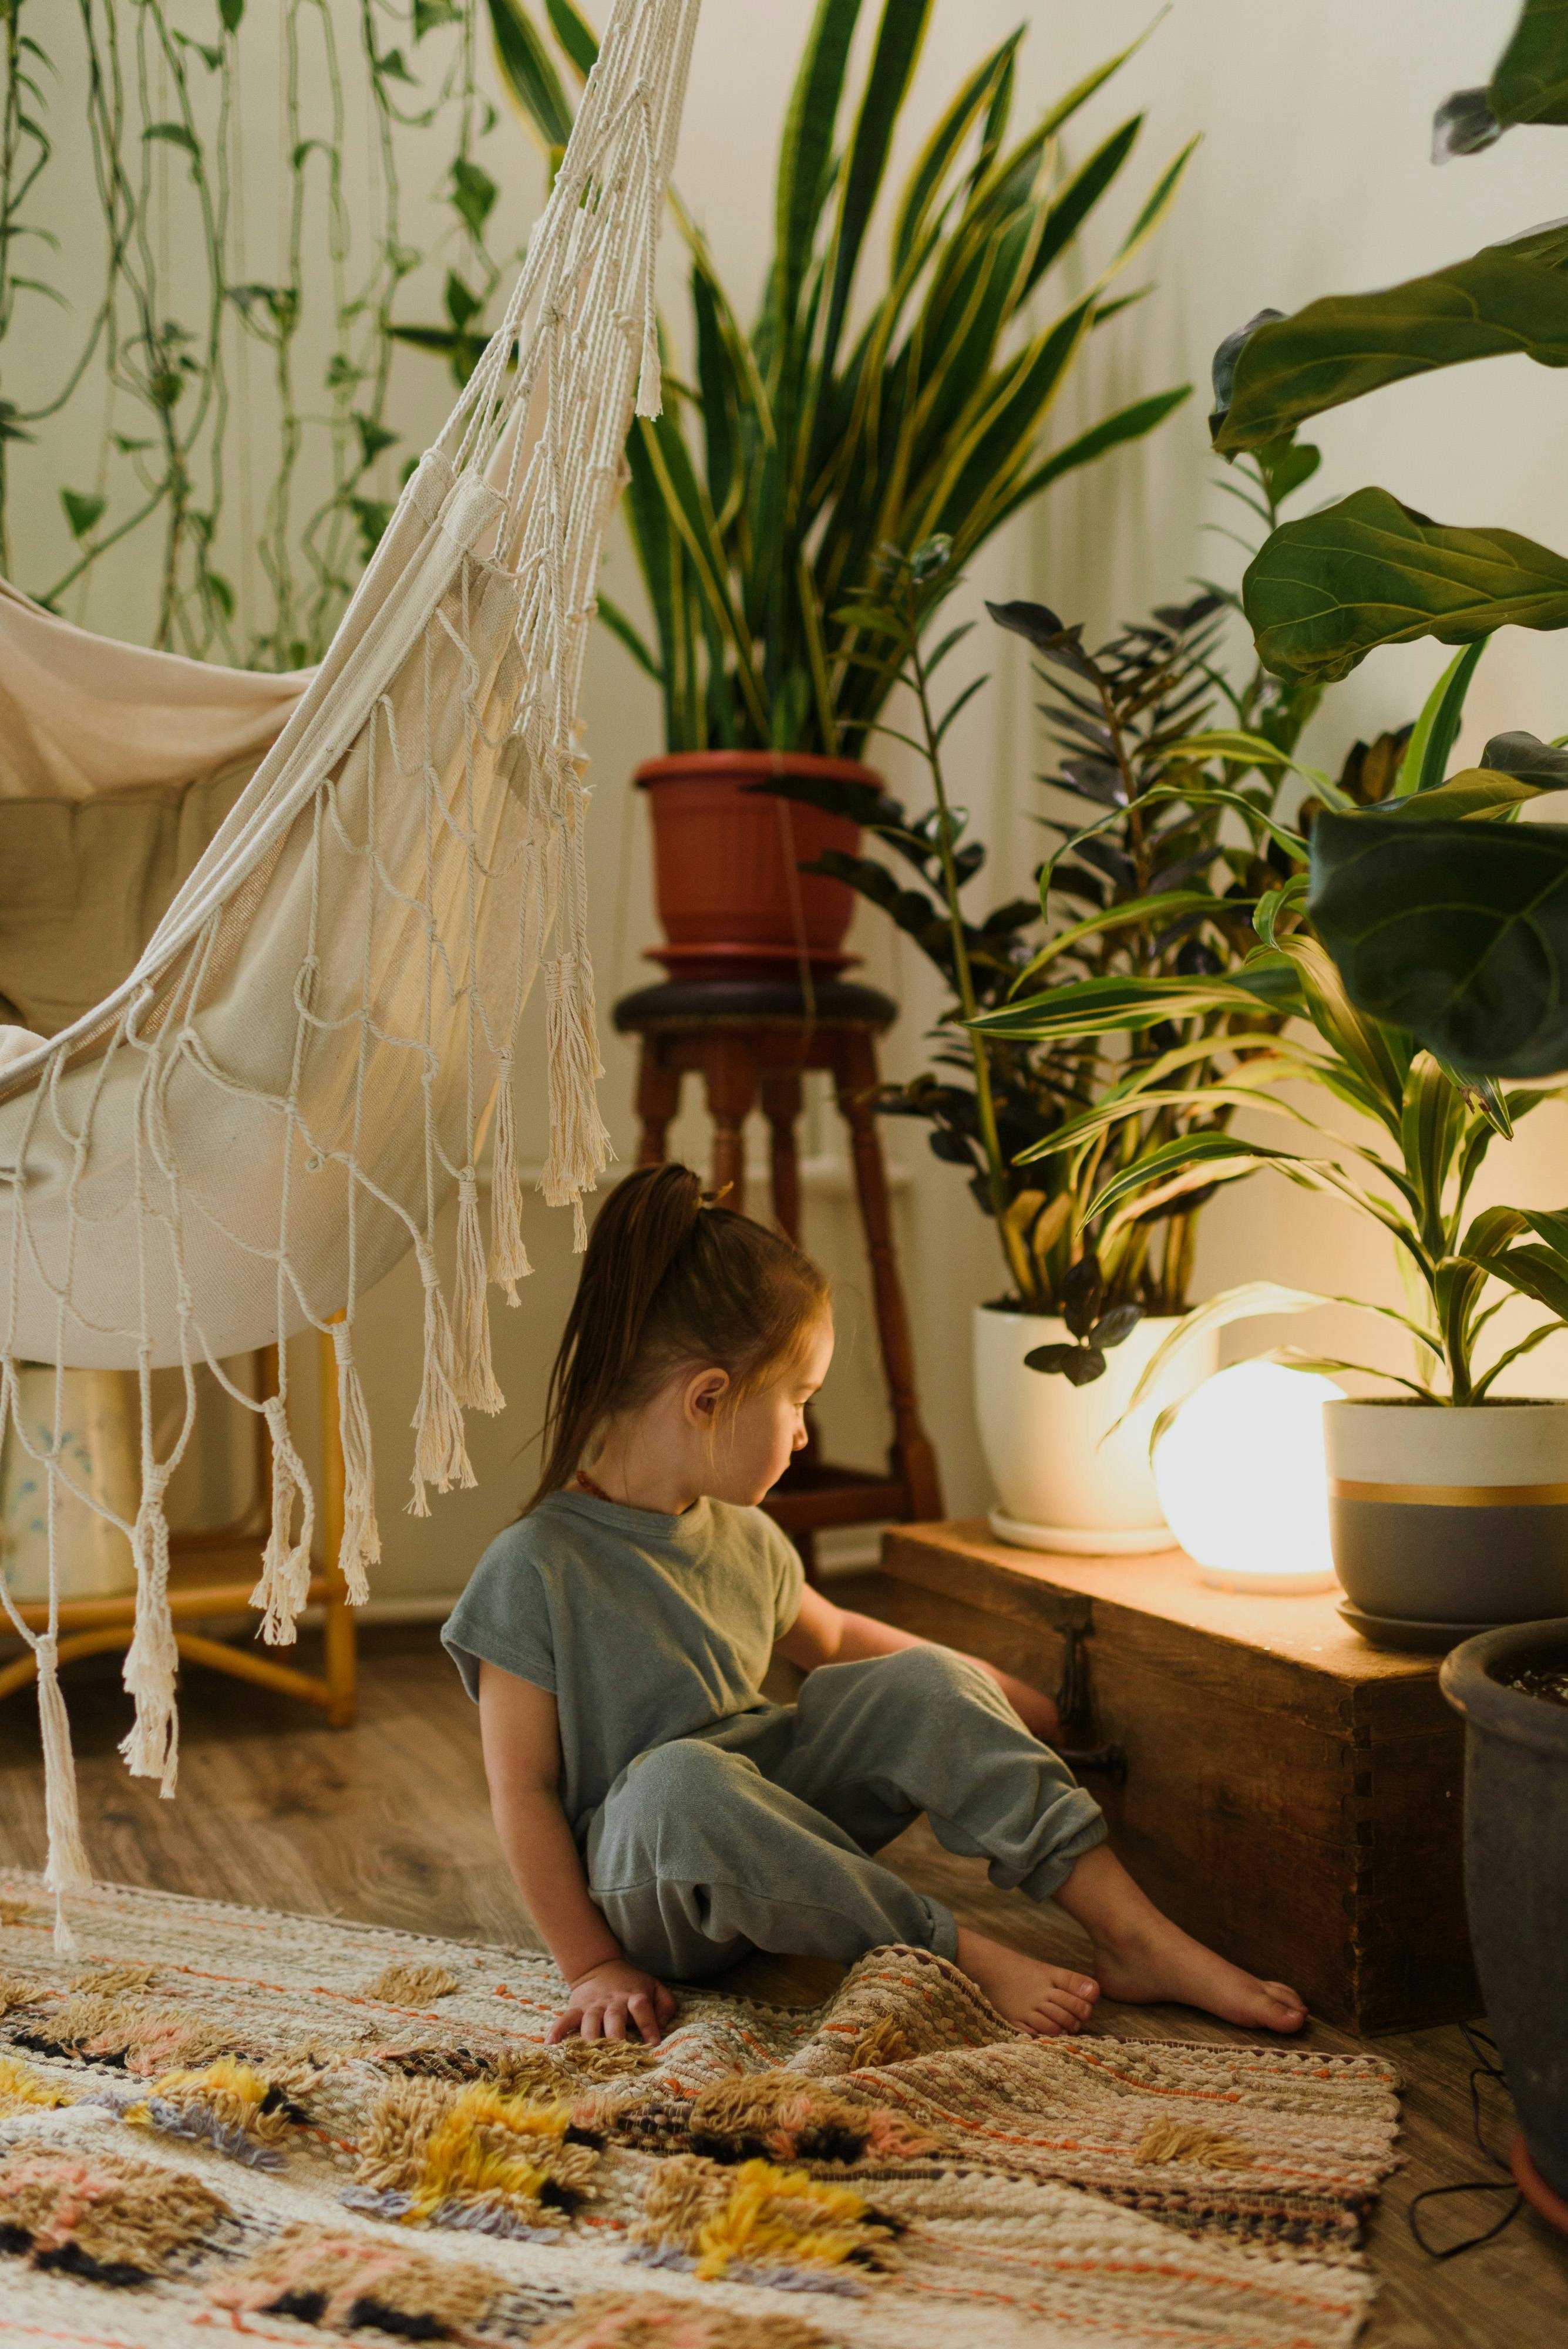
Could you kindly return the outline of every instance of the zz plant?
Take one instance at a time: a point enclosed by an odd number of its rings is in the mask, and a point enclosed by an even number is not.
[[[1109,1221],[1090,1209],[1105,1171],[1044,1147],[1124,1074],[1091,1025],[1063,1035],[1026,1030],[1008,1009],[1017,993],[1044,981],[1125,1004],[1147,978],[1186,988],[1243,962],[1255,944],[1252,914],[1288,887],[1301,846],[1272,812],[1316,688],[1282,688],[1258,672],[1235,689],[1218,661],[1222,591],[1158,610],[1096,651],[1043,605],[992,605],[992,617],[1038,652],[1054,758],[1037,822],[1057,841],[1024,896],[1009,896],[984,913],[972,902],[988,854],[950,789],[944,765],[950,727],[987,679],[981,676],[939,708],[938,676],[973,623],[926,642],[929,615],[958,583],[952,543],[937,537],[908,557],[886,551],[872,582],[836,616],[864,642],[860,657],[906,688],[912,731],[878,720],[873,730],[915,752],[929,775],[933,802],[920,813],[871,785],[793,777],[769,788],[853,818],[888,858],[829,852],[817,864],[885,912],[936,968],[950,997],[928,1070],[882,1092],[882,1110],[926,1123],[933,1153],[961,1168],[998,1233],[1012,1303],[1034,1316],[1062,1316],[1073,1342],[1036,1349],[1031,1364],[1083,1384],[1104,1372],[1106,1349],[1122,1341],[1142,1316],[1185,1310],[1197,1216],[1211,1185],[1179,1187],[1138,1215]],[[1157,1013],[1144,1048],[1155,1065],[1188,1071],[1191,1099],[1152,1102],[1147,1118],[1122,1121],[1109,1147],[1113,1164],[1127,1166],[1214,1120],[1200,1086],[1238,1022],[1229,1005],[1203,1009],[1179,1028]],[[1248,475],[1265,523],[1312,471],[1312,451],[1280,448]],[[1265,989],[1247,995],[1243,1032],[1268,1038],[1279,1019]],[[1198,731],[1214,715],[1249,719],[1253,727]],[[1087,824],[1050,812],[1063,807],[1096,811]],[[1220,831],[1226,815],[1241,817],[1234,839]]]

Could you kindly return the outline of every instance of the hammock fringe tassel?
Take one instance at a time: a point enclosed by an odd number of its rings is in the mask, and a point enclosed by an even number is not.
[[[489,1319],[486,1263],[479,1216],[477,1181],[472,1165],[461,1176],[456,1276],[453,1302],[455,1327],[455,1391],[460,1402],[493,1416],[504,1409],[504,1398],[493,1374]]]
[[[551,1145],[538,1185],[548,1206],[572,1205],[574,1212],[574,1250],[580,1254],[587,1246],[583,1195],[596,1190],[597,1174],[615,1155],[598,1105],[596,1081],[605,1073],[597,1047],[592,967],[585,951],[545,961],[546,1034],[549,1075]]]
[[[43,1884],[55,1899],[54,1950],[58,1956],[74,1955],[77,1944],[63,1907],[66,1898],[87,1891],[93,1881],[81,1837],[68,1717],[57,1677],[57,1641],[52,1634],[37,1640],[35,1653],[45,1778],[48,1858]]]
[[[472,1489],[477,1483],[468,1454],[454,1370],[452,1329],[433,1258],[422,1245],[420,1251],[420,1267],[424,1289],[423,1369],[420,1396],[411,1423],[416,1433],[410,1515],[425,1517],[430,1514],[426,1486],[432,1484],[440,1494],[456,1486]]]
[[[298,1616],[309,1600],[315,1513],[313,1490],[288,1429],[284,1397],[276,1394],[263,1405],[272,1442],[272,1520],[259,1581],[251,1595],[251,1604],[264,1609],[260,1636],[270,1646],[294,1644]],[[298,1542],[291,1538],[296,1502],[302,1512]]]
[[[164,1498],[170,1470],[165,1464],[144,1468],[141,1497],[132,1534],[136,1597],[133,1639],[123,1667],[123,1684],[135,1702],[134,1723],[119,1747],[130,1775],[160,1778],[161,1797],[174,1795],[178,1766],[178,1726],[175,1702],[178,1654],[168,1600],[170,1550]]]
[[[517,1170],[514,1104],[512,1091],[513,1055],[509,1050],[501,1054],[493,1143],[491,1204],[492,1241],[488,1269],[490,1279],[505,1289],[507,1305],[515,1309],[522,1304],[515,1283],[530,1276],[533,1270],[522,1233],[522,1194]]]
[[[354,1361],[348,1325],[342,1321],[331,1327],[337,1360],[339,1437],[344,1468],[343,1530],[338,1561],[351,1606],[364,1605],[369,1597],[368,1568],[379,1562],[382,1547],[375,1512],[373,1458],[370,1425],[363,1390]]]

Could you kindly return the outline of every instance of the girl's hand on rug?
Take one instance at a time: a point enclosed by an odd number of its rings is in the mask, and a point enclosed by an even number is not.
[[[577,2032],[585,2041],[622,2040],[639,2035],[649,2044],[657,2044],[676,2010],[676,1998],[666,1985],[622,1960],[600,1963],[570,1985],[569,2002],[550,2027],[545,2044],[553,2044]]]

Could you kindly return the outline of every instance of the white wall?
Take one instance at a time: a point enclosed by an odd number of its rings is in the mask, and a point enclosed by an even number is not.
[[[1134,278],[1158,280],[1153,296],[1099,337],[1061,422],[1062,436],[1137,391],[1190,379],[1195,397],[1153,440],[1068,483],[979,563],[962,598],[1031,594],[1102,632],[1208,572],[1233,577],[1232,551],[1203,528],[1226,515],[1204,429],[1209,356],[1221,336],[1265,304],[1289,310],[1319,292],[1384,283],[1459,254],[1562,207],[1542,176],[1558,154],[1549,132],[1515,132],[1491,153],[1435,172],[1426,162],[1430,110],[1454,87],[1485,80],[1516,14],[1512,0],[1434,7],[1429,0],[1321,0],[1310,10],[1256,0],[1179,0],[1072,135],[1079,155],[1128,111],[1147,109],[1148,123],[1111,220],[1118,227],[1166,159],[1196,129],[1204,137],[1170,226]],[[1505,523],[1568,546],[1568,482],[1545,454],[1558,446],[1562,387],[1521,360],[1394,389],[1323,423],[1324,497],[1377,481],[1444,520]],[[567,1219],[535,1209],[527,1238],[539,1269],[518,1314],[499,1313],[498,1366],[512,1408],[475,1431],[482,1489],[439,1504],[427,1524],[400,1515],[416,1378],[417,1285],[406,1266],[369,1304],[367,1332],[388,1547],[379,1592],[394,1598],[458,1587],[485,1537],[515,1509],[572,1271]],[[768,248],[776,132],[813,0],[706,0],[677,176],[738,298],[754,296]],[[888,1146],[912,1174],[898,1214],[925,1402],[954,1512],[974,1511],[987,1497],[968,1394],[971,1308],[1002,1286],[986,1226],[911,1127],[894,1126]],[[585,719],[599,794],[591,824],[594,933],[601,1008],[652,974],[640,951],[654,939],[642,807],[627,784],[636,762],[660,748],[656,695],[602,632],[591,654]],[[1258,1180],[1210,1209],[1199,1254],[1199,1290],[1264,1274],[1306,1286],[1397,1296],[1386,1248],[1328,1205]],[[1013,893],[1037,856],[1029,678],[1019,647],[983,626],[973,642],[1001,679],[963,720],[953,743],[955,786],[992,851],[997,895]],[[1048,0],[1032,8],[1021,67],[1020,117],[1147,25],[1147,0]],[[815,1201],[807,1237],[840,1274],[847,1343],[823,1417],[864,1455],[883,1439],[850,1218],[841,1206]],[[1552,735],[1568,728],[1558,646],[1512,630],[1490,648],[1471,698],[1470,747],[1504,724]],[[1410,717],[1446,655],[1420,647],[1378,656],[1331,701],[1308,746],[1334,765],[1354,738]],[[964,68],[1018,21],[1018,0],[940,0],[909,119],[921,131]],[[915,1070],[938,999],[922,965],[879,917],[863,911],[852,937],[867,976],[905,1006],[884,1058],[891,1074]],[[1563,1113],[1552,1108],[1513,1154],[1505,1188],[1529,1204],[1558,1200]],[[630,1155],[633,1062],[606,1019],[604,1100],[618,1151]],[[543,1149],[540,1016],[534,1007],[519,1057],[522,1150]],[[433,374],[400,361],[400,398],[410,440],[439,420],[442,391]],[[625,543],[615,538],[606,584],[628,605],[639,601]],[[271,93],[258,91],[254,145],[275,141]],[[1324,1315],[1312,1341],[1334,1346],[1355,1333]],[[665,250],[671,312],[679,312],[674,240]],[[831,1147],[831,1118],[815,1113],[812,1147]],[[700,1153],[702,1123],[691,1115],[678,1139]],[[1248,1351],[1284,1331],[1253,1330],[1235,1349]],[[519,144],[519,185],[535,170]]]

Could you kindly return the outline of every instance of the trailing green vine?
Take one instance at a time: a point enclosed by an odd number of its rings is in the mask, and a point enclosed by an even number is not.
[[[430,263],[444,272],[445,310],[459,333],[479,320],[515,254],[493,240],[497,185],[480,158],[496,118],[478,82],[478,0],[0,0],[0,570],[49,606],[77,617],[107,556],[134,541],[149,600],[129,626],[162,647],[267,669],[319,658],[414,460],[391,418],[389,398],[398,289]],[[70,549],[63,562],[16,539],[14,498],[20,467],[42,468],[57,488]],[[278,82],[276,187],[261,221],[265,159],[254,151],[255,78],[273,68]],[[85,115],[95,204],[58,153],[60,125]],[[410,189],[421,215],[433,200],[439,224],[422,250],[407,228]],[[90,307],[68,298],[87,263],[97,281]],[[366,147],[365,182],[344,181],[357,140]]]

